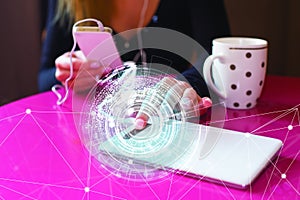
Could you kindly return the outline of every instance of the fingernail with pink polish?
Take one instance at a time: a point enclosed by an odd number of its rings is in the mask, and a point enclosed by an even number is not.
[[[146,122],[145,120],[141,118],[137,118],[136,120],[135,118],[135,129],[137,130],[141,130],[145,128],[147,124],[147,120]]]
[[[202,100],[204,107],[211,107],[212,105],[212,100],[211,99],[207,97],[203,97]]]

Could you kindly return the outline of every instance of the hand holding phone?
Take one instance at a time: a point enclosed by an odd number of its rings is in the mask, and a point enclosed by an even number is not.
[[[57,104],[60,105],[64,103],[68,97],[69,91],[69,87],[75,84],[74,78],[76,77],[76,83],[84,83],[82,84],[77,84],[80,90],[91,87],[90,80],[93,82],[99,78],[104,74],[123,65],[118,52],[111,35],[112,31],[110,28],[103,27],[103,24],[99,20],[91,18],[87,18],[89,19],[84,19],[77,22],[73,25],[73,37],[74,41],[71,53],[68,57],[69,57],[69,64],[66,71],[64,68],[65,65],[63,61],[56,60],[56,65],[57,71],[55,75],[64,85],[65,90],[65,94],[63,97],[56,89],[63,87],[60,85],[54,85],[51,90],[57,95],[58,99]],[[92,64],[89,70],[82,70],[81,79],[76,73],[76,68],[74,72],[73,56],[77,44],[87,59],[82,63],[87,63],[91,62],[94,63],[94,68]],[[97,23],[99,27],[81,26],[77,26],[78,24],[83,23],[88,21]],[[64,78],[64,74],[68,74],[68,76]],[[63,58],[67,55],[63,55],[61,57]],[[95,63],[97,64],[98,67],[95,67]],[[80,64],[80,68],[82,68],[82,64]],[[91,73],[94,69],[95,73]],[[99,74],[98,70],[102,71]],[[88,80],[85,80],[87,76]]]

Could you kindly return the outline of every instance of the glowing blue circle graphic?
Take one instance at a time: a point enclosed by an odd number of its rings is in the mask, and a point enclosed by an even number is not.
[[[75,123],[82,142],[89,153],[96,161],[96,165],[123,180],[142,182],[154,180],[161,180],[168,175],[167,170],[173,170],[174,166],[178,168],[186,163],[180,163],[180,159],[186,154],[193,142],[200,140],[200,134],[190,134],[191,131],[198,133],[199,129],[191,130],[186,130],[186,126],[180,122],[199,121],[196,117],[191,118],[190,113],[184,110],[180,104],[173,104],[180,101],[181,95],[169,87],[158,87],[160,82],[166,77],[183,76],[179,72],[168,66],[157,63],[143,63],[143,65],[128,65],[120,66],[100,79],[98,75],[92,74],[84,68],[75,83],[73,95],[73,111],[78,111],[79,115],[74,113]],[[193,65],[196,63],[186,54],[185,48],[195,48],[197,61],[204,61],[208,54],[203,48],[192,39],[180,33],[166,29],[148,28],[146,33],[152,33],[148,36],[143,37],[144,47],[161,49],[169,51],[179,55]],[[146,128],[140,132],[134,129],[135,125],[134,121],[136,114],[141,110],[149,118]],[[91,88],[87,93],[77,95],[76,89],[81,86],[80,80],[90,78]],[[211,108],[211,119],[218,121],[221,127],[226,112],[219,108],[216,112]],[[137,46],[130,46],[127,50],[119,53],[126,53],[140,48]],[[97,52],[107,45],[101,44],[96,47]],[[113,59],[100,60],[99,58],[98,63],[104,63]],[[161,41],[161,38],[167,38],[174,42]],[[218,102],[214,95],[211,95],[213,102]],[[141,30],[130,30],[134,33]],[[165,94],[168,93],[167,99]]]
[[[105,78],[99,81],[87,96],[83,109],[85,114],[81,115],[81,137],[87,148],[98,161],[108,170],[112,173],[126,179],[138,181],[150,180],[160,178],[166,174],[162,169],[173,164],[181,157],[192,142],[197,138],[186,140],[186,135],[191,133],[186,132],[180,124],[170,124],[170,120],[175,120],[188,121],[185,112],[177,105],[176,109],[170,105],[166,99],[156,94],[154,90],[156,85],[161,81],[162,77],[169,75],[157,68],[138,66],[136,67],[126,67],[116,70]],[[134,121],[134,116],[141,108],[143,105],[143,111],[149,116],[148,125],[144,130],[140,131],[135,130]],[[175,93],[171,97],[180,99],[181,97]],[[151,100],[146,99],[151,96]]]

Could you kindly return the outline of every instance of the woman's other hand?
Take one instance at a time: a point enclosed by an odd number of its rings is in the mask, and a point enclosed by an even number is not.
[[[180,108],[184,113],[186,113],[188,118],[198,117],[206,112],[208,108],[212,106],[212,101],[207,97],[200,97],[192,87],[187,83],[183,81],[179,81],[173,78],[169,77],[165,77],[155,86],[154,91],[147,95],[144,101],[150,101],[147,102],[148,106],[154,99],[154,102],[159,104],[157,108],[158,110],[165,102],[174,109],[176,110],[176,106]],[[146,126],[149,116],[145,113],[143,103],[139,112],[136,117],[136,129],[142,130]],[[164,99],[163,101],[158,103],[156,99],[161,99],[154,96],[158,95]]]

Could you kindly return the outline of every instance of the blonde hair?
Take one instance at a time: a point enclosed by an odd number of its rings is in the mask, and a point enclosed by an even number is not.
[[[55,20],[59,21],[59,22],[63,23],[67,21],[69,25],[75,22],[76,21],[86,18],[92,17],[93,18],[102,18],[99,20],[103,21],[107,21],[110,15],[111,9],[111,4],[108,2],[111,0],[103,0],[105,1],[97,0],[58,0],[57,9]]]

